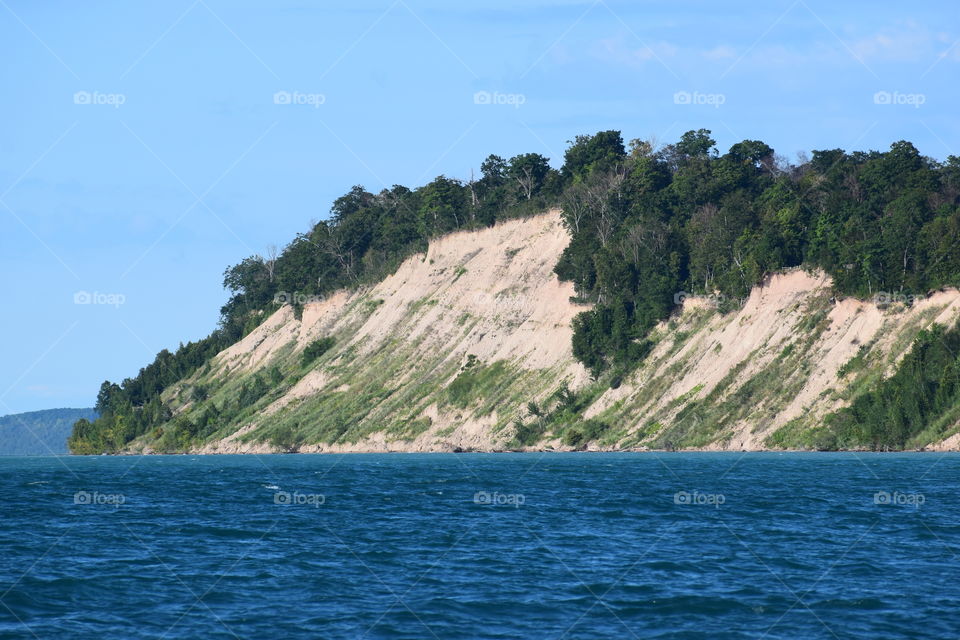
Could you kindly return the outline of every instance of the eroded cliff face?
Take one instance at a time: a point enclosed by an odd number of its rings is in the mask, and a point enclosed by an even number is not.
[[[586,414],[623,427],[623,436],[616,445],[748,450],[816,445],[803,435],[821,425],[824,415],[846,405],[862,386],[881,375],[889,375],[921,329],[936,323],[953,326],[960,312],[960,293],[954,290],[937,292],[908,306],[901,302],[879,305],[854,299],[834,299],[829,276],[797,270],[772,276],[761,286],[755,287],[741,308],[727,314],[717,311],[718,299],[688,298],[681,314],[657,327],[658,345],[638,372],[619,388],[606,391]]]
[[[773,276],[731,312],[721,313],[715,299],[686,298],[681,311],[654,331],[657,346],[641,367],[614,389],[592,380],[571,354],[571,320],[586,307],[572,303],[573,286],[559,281],[552,270],[569,239],[556,210],[537,217],[509,221],[481,231],[452,234],[431,244],[427,253],[408,258],[394,275],[372,288],[307,302],[299,319],[290,305],[280,309],[240,342],[218,355],[210,367],[166,390],[164,397],[178,416],[194,416],[210,407],[225,407],[258,380],[268,390],[246,409],[221,421],[198,453],[267,452],[291,448],[306,452],[495,450],[511,446],[516,434],[516,420],[537,421],[528,406],[531,400],[546,408],[563,384],[580,391],[588,401],[583,416],[607,427],[588,447],[601,449],[662,448],[755,449],[810,446],[804,437],[829,412],[847,403],[863,384],[889,371],[905,353],[919,330],[935,322],[953,326],[960,311],[960,294],[954,290],[935,293],[909,306],[834,299],[828,276],[798,270]],[[302,363],[303,349],[319,338],[333,338],[333,347],[311,363]],[[565,448],[558,434],[548,432],[531,447]],[[140,439],[131,450],[152,450],[152,442]],[[203,387],[205,401],[195,401],[194,388]],[[940,446],[956,446],[956,436]]]
[[[509,425],[527,402],[548,396],[563,382],[577,388],[589,382],[587,374],[571,355],[571,319],[585,307],[571,303],[572,285],[560,282],[552,271],[569,238],[556,211],[532,218],[509,221],[483,231],[450,235],[431,244],[426,254],[410,257],[396,273],[374,287],[354,293],[341,292],[324,300],[306,303],[299,320],[290,306],[281,308],[241,341],[218,355],[210,370],[169,390],[166,399],[182,411],[192,411],[188,390],[199,383],[213,389],[210,399],[215,403],[235,393],[241,382],[276,367],[287,379],[262,401],[253,415],[220,431],[201,452],[271,452],[270,433],[288,426],[306,435],[300,451],[414,451],[503,448],[513,437]],[[302,349],[320,337],[333,337],[336,345],[300,374]],[[447,388],[464,371],[460,394],[452,397]]]

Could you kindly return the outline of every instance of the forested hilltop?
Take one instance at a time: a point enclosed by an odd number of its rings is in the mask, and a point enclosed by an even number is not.
[[[358,185],[333,203],[330,217],[294,239],[279,255],[250,257],[225,271],[224,285],[231,293],[217,329],[207,339],[162,352],[134,378],[102,385],[97,401],[98,420],[77,422],[69,444],[73,453],[115,452],[143,434],[159,435],[175,419],[160,395],[167,386],[204,368],[215,354],[241,339],[279,307],[291,303],[298,313],[306,300],[381,280],[410,255],[424,250],[429,240],[456,230],[469,230],[559,207],[572,240],[556,266],[557,276],[575,284],[577,300],[593,306],[574,320],[573,352],[599,382],[614,387],[642,362],[654,345],[648,333],[689,294],[710,294],[728,311],[769,274],[791,267],[820,268],[830,275],[837,295],[909,302],[928,291],[960,283],[960,159],[952,155],[943,163],[921,155],[910,142],[895,142],[887,152],[819,151],[790,164],[761,141],[744,140],[720,155],[708,130],[687,131],[676,143],[658,147],[648,141],[632,140],[627,146],[617,130],[577,137],[566,150],[560,171],[551,168],[546,157],[531,153],[507,159],[491,155],[480,165],[480,176],[467,182],[442,176],[416,189],[399,186],[373,194]],[[895,377],[873,381],[851,408],[830,417],[830,432],[816,446],[902,448],[915,434],[953,415],[960,387],[951,329],[922,335]],[[225,418],[255,404],[269,389],[271,380],[258,378],[229,406],[213,405],[191,424],[176,424],[182,446],[204,441]],[[205,402],[204,389],[196,387],[194,400]]]

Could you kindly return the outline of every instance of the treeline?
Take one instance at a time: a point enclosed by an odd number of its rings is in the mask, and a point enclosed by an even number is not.
[[[619,133],[611,131],[578,140],[567,152],[562,173],[566,180],[560,201],[572,239],[555,270],[561,278],[573,281],[580,297],[596,305],[575,320],[574,353],[595,375],[612,368],[614,385],[650,348],[644,338],[655,323],[666,317],[685,292],[720,294],[726,299],[742,298],[767,275],[781,269],[803,265],[822,268],[832,276],[838,293],[863,297],[925,294],[931,289],[960,283],[960,159],[952,155],[944,164],[921,155],[910,142],[895,142],[887,152],[813,151],[811,159],[788,164],[763,142],[746,140],[719,154],[708,130],[687,131],[678,142],[658,149],[643,141],[633,141],[626,150]]]
[[[425,250],[429,239],[455,231],[490,226],[499,220],[539,212],[556,201],[563,188],[560,173],[550,167],[546,156],[528,152],[506,160],[493,154],[481,163],[481,177],[466,182],[441,176],[416,190],[397,185],[374,194],[357,185],[333,203],[329,218],[314,225],[308,232],[300,234],[276,257],[251,256],[225,272],[224,286],[233,294],[222,311],[225,319],[247,316],[250,311],[268,308],[282,294],[295,303],[306,296],[326,294],[337,289],[380,280],[391,272],[411,253]]]
[[[152,363],[141,369],[136,377],[124,379],[120,385],[106,381],[100,386],[95,407],[98,417],[92,422],[82,418],[75,423],[67,443],[71,453],[84,454],[116,451],[136,437],[170,420],[173,412],[161,401],[161,394],[166,387],[195,372],[215,355],[241,337],[236,327],[231,328],[226,323],[206,338],[180,346],[174,354],[164,348]]]
[[[248,258],[225,270],[224,285],[232,295],[221,311],[220,327],[206,339],[183,346],[175,353],[161,352],[153,363],[119,385],[105,382],[98,397],[96,422],[78,421],[69,445],[74,452],[112,451],[170,420],[170,411],[159,398],[163,388],[202,367],[212,356],[253,329],[271,311],[290,301],[297,307],[305,298],[380,280],[412,254],[425,249],[430,239],[456,230],[474,229],[560,205],[572,240],[555,268],[559,278],[574,282],[578,298],[595,306],[574,320],[573,352],[597,377],[608,371],[613,385],[646,355],[649,328],[669,315],[684,292],[719,293],[736,300],[776,269],[804,265],[823,268],[833,276],[838,292],[853,295],[918,293],[960,282],[960,208],[960,160],[952,155],[944,164],[923,156],[908,142],[897,142],[886,152],[813,151],[811,158],[789,164],[762,141],[744,140],[720,155],[708,130],[687,131],[677,142],[659,148],[649,141],[633,140],[626,146],[619,131],[605,131],[573,140],[565,153],[561,170],[552,169],[544,156],[530,152],[506,159],[492,154],[480,164],[480,175],[464,181],[441,176],[416,190],[398,185],[375,194],[358,185],[334,202],[329,217],[298,236],[281,251]]]

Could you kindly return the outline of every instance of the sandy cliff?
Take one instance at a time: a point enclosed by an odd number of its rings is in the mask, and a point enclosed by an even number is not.
[[[218,355],[211,367],[168,390],[165,397],[179,415],[199,410],[188,399],[190,389],[200,384],[211,391],[211,402],[226,402],[255,376],[282,378],[252,410],[220,428],[199,452],[273,452],[278,432],[298,433],[300,451],[439,451],[504,448],[513,440],[516,418],[528,419],[528,401],[545,402],[561,385],[590,390],[591,403],[583,415],[609,427],[590,448],[657,448],[756,449],[797,445],[825,414],[845,404],[865,380],[891,370],[920,330],[934,322],[952,325],[960,312],[960,293],[939,291],[908,306],[898,303],[883,306],[853,299],[835,299],[827,275],[796,270],[775,275],[724,314],[715,299],[687,297],[681,311],[655,329],[656,347],[641,367],[614,389],[596,385],[571,355],[571,319],[586,307],[572,303],[573,286],[558,281],[552,270],[569,239],[556,211],[536,217],[505,222],[487,230],[453,234],[431,244],[427,253],[408,258],[394,275],[368,290],[341,293],[305,304],[299,319],[291,305],[281,308],[241,341]],[[307,344],[321,337],[334,337],[336,345],[307,368],[301,366],[300,355]],[[547,434],[537,446],[563,447],[555,434]],[[957,435],[938,446],[956,449]]]
[[[336,348],[241,431],[204,446],[203,452],[266,451],[269,444],[241,440],[265,424],[302,414],[305,419],[331,420],[328,404],[350,405],[340,398],[354,393],[372,403],[363,414],[345,412],[337,418],[350,423],[337,443],[303,445],[301,451],[448,450],[458,447],[488,449],[503,446],[512,436],[506,429],[516,409],[530,398],[544,396],[563,380],[576,387],[588,381],[584,368],[573,360],[570,349],[572,317],[585,308],[571,303],[572,285],[559,282],[552,270],[568,239],[557,211],[533,218],[508,221],[481,232],[452,234],[431,244],[427,253],[407,259],[395,274],[373,288],[306,304],[299,321],[290,306],[280,309],[247,337],[217,356],[215,371],[218,376],[258,371],[295,354],[321,335],[338,337]],[[500,399],[491,410],[447,404],[443,391],[470,360],[478,370],[503,362],[503,369],[485,389]]]

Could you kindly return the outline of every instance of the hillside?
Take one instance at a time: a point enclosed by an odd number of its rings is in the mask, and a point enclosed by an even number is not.
[[[667,448],[750,449],[815,447],[824,416],[844,405],[871,380],[892,372],[919,332],[933,322],[953,326],[960,311],[960,293],[941,291],[909,307],[835,298],[828,275],[794,270],[768,278],[738,309],[722,314],[715,299],[688,297],[675,315],[652,332],[655,346],[641,367],[612,390],[607,380],[594,382],[571,353],[571,319],[585,307],[571,303],[572,287],[558,281],[551,268],[569,240],[557,211],[506,223],[478,232],[453,234],[431,244],[427,252],[406,260],[396,273],[375,287],[355,292],[341,291],[321,301],[307,303],[299,319],[287,304],[238,343],[218,354],[208,368],[166,390],[164,398],[176,415],[161,437],[136,440],[128,451],[176,450],[176,424],[196,423],[210,406],[229,406],[261,380],[280,380],[192,451],[208,454],[294,450],[305,452],[491,450],[509,448]],[[579,405],[579,416],[558,421],[548,415],[559,405],[565,384]],[[334,346],[304,366],[303,352],[310,343],[330,337]],[[203,389],[204,402],[195,401],[196,389]],[[584,423],[597,431],[581,434]]]
[[[0,417],[0,455],[47,455],[67,453],[67,441],[74,423],[81,418],[89,420],[95,419],[97,414],[93,409],[75,409],[66,408],[45,410],[15,414]]]
[[[743,140],[721,155],[707,129],[699,129],[666,146],[635,139],[626,146],[618,130],[573,139],[558,170],[539,154],[486,157],[478,180],[437,179],[413,189],[398,185],[374,194],[357,185],[333,203],[329,219],[315,223],[280,251],[249,257],[224,271],[224,286],[230,293],[217,327],[207,338],[162,351],[134,377],[100,386],[97,421],[78,420],[68,443],[72,452],[440,449],[554,447],[856,448],[886,450],[932,446],[953,435],[960,420],[960,330],[955,327],[952,297],[960,278],[960,158],[926,158],[908,141],[893,142],[888,151],[817,150],[791,165],[760,140]]]
[[[879,379],[892,374],[921,331],[936,324],[954,328],[960,313],[960,293],[956,290],[939,291],[912,304],[880,304],[849,298],[837,299],[830,278],[822,273],[793,270],[772,276],[752,291],[742,307],[724,314],[717,311],[717,298],[687,298],[680,313],[653,332],[657,345],[642,367],[617,389],[606,390],[585,414],[624,429],[620,439],[607,438],[610,445],[747,450],[778,448],[836,448],[837,442],[826,439],[823,425],[826,418]],[[936,445],[944,435],[930,434],[912,446]],[[950,433],[960,425],[951,424]]]
[[[568,240],[557,211],[542,216],[506,222],[481,232],[452,234],[432,243],[426,253],[407,259],[394,274],[375,287],[351,293],[342,290],[321,301],[306,304],[299,320],[290,305],[284,306],[240,342],[217,355],[209,369],[173,387],[164,398],[178,417],[191,418],[211,404],[226,405],[256,381],[280,374],[284,379],[198,449],[204,452],[267,451],[303,440],[301,451],[490,449],[503,446],[512,437],[511,424],[518,410],[530,400],[547,396],[563,381],[581,387],[588,377],[570,353],[571,319],[583,308],[571,303],[572,286],[559,282],[552,269]],[[301,363],[305,346],[321,338],[333,338],[334,346],[307,367]],[[209,400],[200,408],[192,400],[193,389],[200,386]]]

